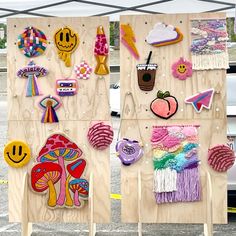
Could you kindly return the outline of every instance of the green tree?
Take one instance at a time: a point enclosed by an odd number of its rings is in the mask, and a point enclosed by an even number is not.
[[[118,46],[116,45],[117,43],[115,42],[119,42],[119,22],[111,22],[110,25],[110,45],[114,46]]]
[[[227,18],[227,30],[230,43],[231,42],[236,42],[236,34],[234,32],[234,18]]]
[[[0,28],[3,28],[4,30],[4,38],[2,39],[0,39],[0,49],[2,49],[6,48],[7,34],[7,29],[6,24],[2,23],[0,23]]]

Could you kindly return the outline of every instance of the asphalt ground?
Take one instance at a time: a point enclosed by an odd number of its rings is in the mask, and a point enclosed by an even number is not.
[[[8,185],[6,184],[8,167],[2,158],[3,147],[7,140],[7,106],[6,97],[0,97],[0,154],[1,158],[0,165],[0,236],[16,236],[21,235],[21,225],[18,223],[8,223]],[[178,236],[182,235],[189,236],[196,236],[203,235],[203,225],[170,224],[143,224],[143,236]],[[105,236],[109,235],[116,236],[130,236],[137,235],[137,224],[122,224],[120,218],[121,203],[119,199],[112,199],[112,216],[111,223],[105,225],[97,224],[97,236]],[[33,224],[33,236],[67,236],[78,235],[83,236],[88,235],[88,224],[53,224],[45,223],[43,224]],[[111,167],[112,171],[111,182],[111,193],[120,194],[120,163],[114,154],[114,142],[111,148]],[[236,236],[236,214],[229,215],[229,224],[225,225],[214,225],[214,235],[219,236]],[[113,121],[115,133],[115,141],[119,125],[119,118],[113,116]]]

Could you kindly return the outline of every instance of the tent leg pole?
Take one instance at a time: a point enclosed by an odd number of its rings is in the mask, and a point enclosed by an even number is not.
[[[94,206],[93,189],[93,173],[90,174],[90,178],[89,185],[90,185],[89,190],[89,236],[95,236],[96,234],[96,223],[94,223]]]
[[[29,222],[28,215],[28,175],[26,172],[23,179],[23,185],[24,185],[23,189],[22,206],[22,216],[21,222],[21,235],[24,236],[30,236],[32,232],[32,223]]]
[[[207,236],[213,236],[213,214],[212,197],[212,186],[211,177],[208,171],[206,176],[207,186],[207,194],[206,211],[206,223],[204,223],[204,235]]]
[[[138,174],[138,236],[142,236],[142,226],[141,211],[141,199],[142,191],[141,186],[142,188],[141,181],[141,173],[139,169]]]

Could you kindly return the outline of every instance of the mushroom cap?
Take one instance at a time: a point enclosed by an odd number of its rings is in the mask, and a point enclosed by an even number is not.
[[[28,64],[29,65],[25,67],[19,70],[18,69],[17,75],[18,77],[23,78],[27,78],[31,75],[36,75],[36,77],[46,76],[48,73],[47,69],[41,66],[36,65],[34,62],[34,61],[31,60]]]
[[[83,159],[80,159],[76,160],[76,161],[72,163],[67,165],[67,169],[70,175],[74,177],[75,178],[80,178],[83,173],[84,170],[86,166],[86,161]]]
[[[51,180],[54,184],[58,182],[61,177],[62,171],[62,169],[60,165],[56,163],[46,162],[44,163],[39,163],[32,168],[31,173],[31,185],[33,190],[37,192],[41,192],[45,191],[48,187],[48,181]]]
[[[63,156],[65,161],[72,161],[76,159],[82,155],[82,151],[78,146],[63,135],[61,134],[52,134],[47,140],[45,144],[40,151],[36,161],[40,162],[57,161],[58,157],[59,157]]]
[[[57,110],[61,105],[60,99],[58,97],[50,95],[47,96],[40,100],[39,105],[41,109],[45,110],[47,107],[49,102],[51,104],[51,108],[52,106],[54,110]]]
[[[75,179],[71,181],[70,180],[69,186],[73,193],[78,190],[80,196],[84,198],[87,198],[89,193],[89,184],[87,180],[85,179]]]

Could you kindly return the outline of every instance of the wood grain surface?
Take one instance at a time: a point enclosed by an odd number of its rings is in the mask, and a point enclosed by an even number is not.
[[[68,77],[75,78],[74,67],[84,60],[95,69],[96,61],[93,52],[98,25],[102,25],[104,29],[109,43],[109,22],[108,17],[54,18],[14,18],[8,19],[7,25],[8,35],[8,140],[21,139],[25,141],[30,145],[32,152],[32,158],[30,164],[23,168],[17,169],[9,168],[9,220],[15,222],[21,221],[23,181],[23,177],[26,172],[30,173],[30,171],[41,148],[48,136],[54,133],[60,132],[64,133],[82,149],[83,153],[82,157],[87,160],[87,167],[84,175],[88,180],[91,173],[93,173],[94,180],[93,185],[94,202],[93,217],[95,223],[108,223],[110,220],[110,165],[109,148],[104,151],[97,151],[91,148],[87,140],[87,133],[91,120],[103,120],[109,123],[110,117],[110,113],[107,98],[109,91],[109,75],[105,76],[105,84],[101,80],[97,82],[98,76],[92,73],[89,80],[78,80],[78,95],[70,97],[61,97],[62,106],[57,111],[59,123],[49,124],[41,124],[42,112],[38,106],[38,102],[43,96],[29,98],[25,96],[26,80],[17,78],[16,74],[19,69],[27,65],[29,61],[19,50],[17,44],[17,36],[28,26],[33,26],[43,31],[48,39],[48,45],[44,54],[38,57],[34,58],[36,64],[43,66],[49,70],[49,74],[45,77],[39,78],[38,83],[42,91],[45,96],[50,94],[55,95],[55,87],[56,79]],[[88,203],[83,209],[59,209],[51,210],[46,207],[46,195],[39,195],[32,192],[29,187],[28,194],[28,218],[30,222],[89,222],[89,214]],[[72,67],[66,68],[63,61],[59,60],[53,40],[54,31],[65,26],[69,26],[79,34],[80,42],[78,49],[72,55]]]
[[[121,107],[123,104],[125,94],[130,91],[134,96],[137,114],[145,149],[145,155],[140,161],[129,167],[121,166],[122,222],[138,222],[138,172],[140,169],[142,190],[141,195],[141,218],[143,223],[202,223],[206,222],[206,199],[207,194],[206,187],[206,173],[209,172],[212,180],[213,198],[213,223],[227,223],[227,174],[213,171],[207,164],[207,154],[208,148],[221,143],[226,143],[226,128],[227,124],[226,115],[226,70],[194,71],[193,76],[185,81],[181,81],[173,77],[171,71],[171,65],[181,57],[191,60],[190,46],[191,44],[191,19],[212,19],[225,18],[225,14],[221,13],[210,13],[206,14],[145,15],[121,16],[120,21],[121,24],[130,24],[134,31],[136,38],[136,45],[140,54],[140,60],[138,61],[134,58],[123,44],[121,44],[120,54],[121,66]],[[152,152],[150,142],[151,133],[153,125],[165,125],[168,124],[193,124],[200,125],[199,132],[199,159],[201,160],[200,169],[202,192],[202,201],[191,203],[178,203],[157,205],[155,201],[154,194],[152,190],[153,176]],[[171,24],[180,29],[184,36],[183,40],[179,43],[167,46],[157,48],[153,47],[145,42],[145,38],[157,22],[163,22],[166,24]],[[150,110],[150,104],[152,100],[156,98],[156,94],[158,90],[168,91],[177,98],[179,105],[178,111],[173,117],[168,120],[164,120],[156,117]],[[150,50],[152,50],[152,57],[150,63],[157,63],[158,65],[154,89],[150,92],[141,91],[138,86],[136,65],[145,63]],[[216,92],[214,96],[212,105],[210,110],[205,109],[199,114],[196,113],[192,106],[184,103],[185,98],[209,88],[214,88]],[[134,107],[131,100],[127,99],[124,109],[121,137],[139,139],[139,134],[135,117]]]

